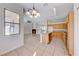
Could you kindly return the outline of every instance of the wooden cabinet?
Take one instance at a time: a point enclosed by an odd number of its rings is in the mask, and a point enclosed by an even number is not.
[[[66,46],[66,38],[67,40],[66,35],[67,33],[64,31],[60,29],[67,29],[67,24],[65,23],[61,23],[59,24],[48,24],[48,27],[52,27],[53,28],[52,37],[60,38],[65,44]]]
[[[43,35],[42,33],[42,43],[48,44],[49,42],[49,37],[48,33],[44,33]]]
[[[52,32],[50,33],[44,33],[42,36],[42,42],[46,44],[47,44],[51,42],[53,35],[52,37]]]
[[[52,37],[58,37],[62,39],[66,46],[68,51],[69,55],[73,55],[74,53],[74,12],[73,11],[69,12],[69,13],[64,23],[60,24],[48,24],[48,27],[51,27],[57,29],[67,29],[67,32],[62,32],[64,31],[60,32],[55,31],[51,33],[53,33]],[[48,43],[50,40],[48,40],[49,38],[49,36],[52,36],[47,34],[49,33],[45,34],[44,39],[46,39]],[[47,36],[47,37],[46,38],[46,36]]]
[[[75,12],[71,11],[68,16],[68,20],[67,27],[68,30],[67,35],[67,46],[69,54],[69,55],[73,55],[74,53],[74,13]]]
[[[66,34],[68,33],[64,32],[50,32],[52,33],[48,33],[42,34],[42,42],[46,44],[51,43],[51,41],[52,41],[54,37],[61,39],[64,43],[66,46],[66,36],[67,38]]]
[[[52,33],[53,37],[55,37],[61,39],[64,43],[65,45],[66,43],[66,33],[64,32],[54,32]]]
[[[61,24],[48,24],[48,27],[52,27],[56,29],[66,29],[67,27],[65,23]]]

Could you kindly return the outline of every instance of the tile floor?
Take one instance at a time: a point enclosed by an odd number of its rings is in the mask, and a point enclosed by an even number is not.
[[[33,35],[27,34],[29,35],[25,35],[24,42],[25,43],[24,46],[21,47],[15,50],[5,54],[2,56],[68,56],[68,54],[63,42],[61,42],[63,41],[58,38],[53,38],[53,39],[51,43],[47,45],[47,44],[40,43],[40,36],[38,35]]]

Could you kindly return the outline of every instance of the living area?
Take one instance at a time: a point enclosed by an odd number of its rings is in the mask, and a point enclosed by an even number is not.
[[[0,32],[0,55],[5,56],[73,56],[74,54],[74,11],[75,13],[74,6],[76,4],[70,3],[8,3],[10,4],[6,3],[2,3],[4,4],[0,4],[0,13],[1,17],[0,22],[1,25],[0,26],[1,27]]]

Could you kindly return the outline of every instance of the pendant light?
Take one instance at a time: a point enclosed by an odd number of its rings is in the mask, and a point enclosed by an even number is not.
[[[35,8],[33,3],[33,8],[32,9],[28,9],[26,13],[26,15],[27,15],[32,18],[36,18],[40,16],[40,14],[38,10],[36,9]]]

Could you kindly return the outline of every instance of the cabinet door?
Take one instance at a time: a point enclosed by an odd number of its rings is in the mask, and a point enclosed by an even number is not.
[[[70,55],[73,55],[74,49],[73,51],[74,47],[74,12],[72,10],[69,14],[68,27],[68,33],[67,31],[68,35],[67,44],[68,50]]]
[[[42,42],[46,44],[50,43],[49,42],[49,37],[48,33],[44,33],[46,34],[42,34]]]

